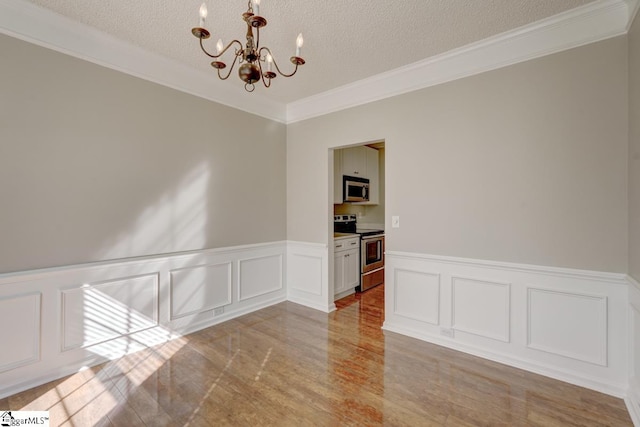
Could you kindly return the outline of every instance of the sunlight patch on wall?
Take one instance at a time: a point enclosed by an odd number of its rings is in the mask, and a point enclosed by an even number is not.
[[[173,189],[168,191],[143,210],[130,228],[119,233],[113,244],[111,244],[99,255],[98,259],[115,259],[129,257],[133,254],[156,254],[203,248],[206,242],[207,211],[206,213],[208,187],[211,174],[208,163],[204,162],[197,166],[182,179]]]

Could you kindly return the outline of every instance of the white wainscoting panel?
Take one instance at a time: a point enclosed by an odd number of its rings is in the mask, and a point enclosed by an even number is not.
[[[286,300],[286,293],[283,262],[286,252],[286,242],[274,242],[81,265],[0,275],[0,311],[4,319],[15,318],[20,320],[0,330],[0,340],[13,343],[0,352],[0,398],[75,372],[84,367],[93,365],[176,338],[180,336]],[[177,340],[176,349],[182,345]]]
[[[41,293],[18,295],[0,298],[0,315],[3,325],[0,329],[0,367],[0,373],[6,371],[33,363],[38,361],[40,356],[41,300]]]
[[[158,273],[136,277],[121,278],[101,283],[87,284],[61,291],[62,333],[61,347],[63,351],[87,347],[150,328],[158,324],[158,286],[159,282]]]
[[[640,426],[640,283],[630,276],[628,277],[629,285],[629,356],[630,360],[629,385],[625,399],[625,402],[635,426]]]
[[[440,275],[431,273],[406,269],[395,269],[395,277],[393,282],[395,299],[394,300],[394,314],[416,320],[421,321],[435,325],[439,325],[440,289]]]
[[[333,278],[333,272],[329,272],[328,257],[328,246],[324,244],[289,241],[287,245],[287,296],[288,300],[316,309],[327,312],[335,310],[335,305],[333,301],[333,283],[329,283],[329,277]]]
[[[323,256],[300,254],[292,254],[291,285],[293,289],[304,292],[308,294],[320,297],[322,296],[322,278],[323,260]]]
[[[422,254],[387,251],[385,270],[385,320],[383,329],[403,334],[620,397],[626,394],[629,381],[629,354],[628,283],[624,274],[568,269]],[[434,323],[436,307],[440,318]],[[435,292],[435,282],[439,282],[439,292]]]
[[[204,265],[170,270],[170,319],[175,320],[182,317],[199,313],[227,305],[232,303],[232,262],[226,262],[221,264],[211,265]]]
[[[510,342],[510,284],[452,276],[452,328],[457,331],[465,332],[504,342]]]
[[[284,285],[283,280],[283,255],[279,254],[277,255],[264,256],[250,259],[244,259],[239,261],[239,272],[238,297],[240,301],[273,292],[282,289]]]
[[[603,296],[595,296],[573,293],[551,291],[546,289],[528,288],[528,347],[533,349],[540,350],[604,366],[607,364],[607,298]]]

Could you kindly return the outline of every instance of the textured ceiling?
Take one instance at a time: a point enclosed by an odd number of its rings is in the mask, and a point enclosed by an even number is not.
[[[412,63],[583,5],[595,0],[401,0],[392,1],[370,0],[359,1],[331,0],[316,1],[262,0],[259,13],[268,20],[268,24],[261,32],[261,45],[270,47],[283,71],[288,72],[292,66],[288,59],[295,51],[295,37],[302,31],[305,40],[302,55],[307,62],[292,79],[276,78],[269,90],[258,86],[256,90],[276,101],[288,103]],[[198,10],[202,0],[28,0],[33,3],[98,29],[130,43],[198,69],[209,72],[217,79],[207,57],[200,51],[197,40],[189,30],[198,24]],[[227,42],[235,38],[243,41],[246,27],[240,16],[247,8],[246,1],[206,0],[209,13],[205,27],[213,33],[208,45],[212,51],[218,38]],[[242,88],[242,82],[233,74],[228,81]]]

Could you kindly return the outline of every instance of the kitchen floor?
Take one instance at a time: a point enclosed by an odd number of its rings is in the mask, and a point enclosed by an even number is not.
[[[328,314],[289,302],[284,302],[161,345],[0,400],[0,410],[50,410],[51,425],[86,426],[212,426],[228,425],[327,426],[348,425],[474,426],[483,425],[632,426],[623,400],[390,332],[383,332],[380,327],[384,317],[384,286],[379,286],[364,293],[350,296],[336,302],[339,310]]]

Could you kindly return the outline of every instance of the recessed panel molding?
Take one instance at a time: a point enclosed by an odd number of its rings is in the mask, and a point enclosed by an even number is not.
[[[240,260],[238,268],[239,272],[238,277],[238,300],[242,301],[283,289],[283,256],[279,254]]]
[[[452,286],[452,329],[504,342],[510,342],[510,284],[472,278],[453,276],[451,280]]]
[[[170,316],[171,320],[219,308],[232,303],[232,262],[219,263],[221,264],[203,265],[170,270]]]
[[[527,341],[528,348],[602,366],[607,366],[607,344],[608,340],[607,323],[607,297],[577,293],[561,292],[553,290],[529,287],[528,292]]]
[[[8,371],[23,366],[35,363],[40,360],[41,309],[41,293],[33,293],[32,294],[9,296],[0,299],[0,314],[3,326],[0,330],[0,342],[2,342],[0,353],[0,372]]]
[[[440,274],[407,269],[394,268],[394,300],[393,304],[394,314],[411,319],[435,325],[439,325],[440,321]]]

